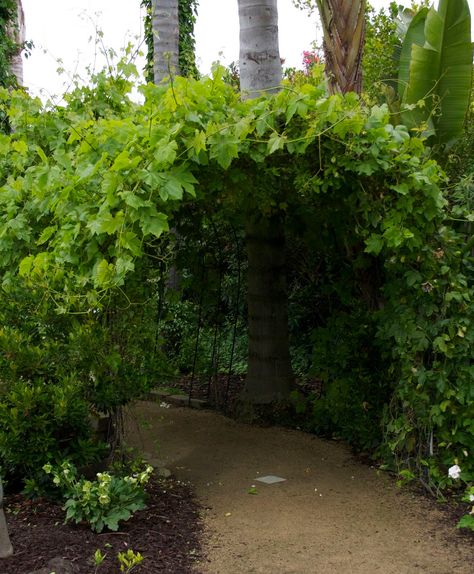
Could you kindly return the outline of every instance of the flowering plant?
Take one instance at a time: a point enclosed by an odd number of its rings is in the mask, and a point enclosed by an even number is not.
[[[467,528],[474,531],[474,486],[470,485],[472,486],[468,486],[462,499],[464,501],[469,503],[471,507],[470,512],[462,517],[459,521],[457,525],[458,528]],[[459,479],[461,476],[462,470],[458,464],[456,463],[448,469],[448,473],[449,477],[455,480]]]
[[[321,63],[321,59],[318,54],[314,51],[303,51],[303,64],[305,68],[306,73],[309,74],[314,65]]]
[[[114,531],[118,530],[119,521],[129,519],[135,511],[145,508],[145,497],[144,486],[148,481],[153,470],[152,466],[147,466],[143,471],[130,476],[118,477],[106,472],[97,474],[97,480],[90,481],[83,478],[77,479],[77,469],[70,463],[65,461],[58,467],[54,467],[49,463],[43,466],[44,471],[53,476],[53,482],[62,492],[63,497],[67,499],[63,508],[67,511],[65,521],[73,520],[78,523],[84,520],[88,522],[93,530],[99,533],[106,527]]]

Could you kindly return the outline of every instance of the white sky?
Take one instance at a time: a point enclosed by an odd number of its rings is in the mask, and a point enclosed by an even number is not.
[[[30,58],[25,61],[24,82],[32,94],[39,95],[44,99],[65,92],[69,83],[67,75],[59,77],[57,73],[58,59],[62,60],[61,66],[69,73],[77,72],[83,77],[86,66],[91,66],[100,69],[104,63],[101,57],[95,55],[94,40],[96,26],[104,32],[103,44],[119,52],[130,40],[137,46],[143,34],[143,16],[140,6],[140,0],[23,0],[26,23],[26,35],[36,46]],[[237,0],[200,0],[196,30],[196,37],[198,66],[201,72],[208,73],[212,62],[218,59],[225,64],[238,60],[238,23]],[[280,53],[287,66],[301,67],[302,52],[310,47],[311,43],[317,36],[317,18],[295,8],[291,0],[278,0],[280,45]],[[377,8],[389,6],[390,0],[372,0],[371,4]],[[138,60],[138,68],[143,68],[143,61]],[[471,12],[474,7],[474,0],[470,0]]]

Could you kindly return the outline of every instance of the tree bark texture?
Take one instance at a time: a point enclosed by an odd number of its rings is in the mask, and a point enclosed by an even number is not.
[[[258,97],[262,91],[278,91],[282,76],[278,37],[278,23],[277,0],[239,0],[240,42],[240,85],[243,98],[251,98]]]
[[[0,559],[5,558],[13,554],[13,549],[9,537],[6,521],[5,515],[3,509],[3,488],[1,478],[0,481]]]
[[[289,352],[285,254],[284,247],[284,228],[282,218],[278,215],[271,218],[262,217],[256,212],[247,215],[248,295],[248,327],[249,341],[247,377],[241,397],[243,402],[255,404],[269,404],[287,399],[293,379]],[[279,50],[277,0],[238,0],[240,29],[240,85],[243,98],[256,98],[264,92],[279,91],[282,74]]]
[[[25,34],[25,22],[24,13],[21,0],[17,0],[17,18],[13,25],[9,26],[8,31],[9,35],[18,47],[16,52],[11,59],[11,73],[15,76],[19,86],[23,86],[23,63],[21,54],[26,37]]]
[[[276,216],[270,219],[263,219],[248,224],[246,238],[248,261],[248,302],[249,348],[247,376],[242,399],[255,404],[266,404],[286,400],[292,387],[293,377],[289,351],[285,248],[284,229],[281,217]]]
[[[365,39],[365,18],[366,0],[317,0],[321,20],[323,28],[326,71],[328,78],[330,91],[334,93],[338,92],[345,93],[352,91],[361,94],[362,86],[362,58]]]
[[[178,9],[179,5],[178,0],[152,0],[152,23],[154,42],[154,83],[158,84],[168,77],[180,74],[179,65],[179,16]]]

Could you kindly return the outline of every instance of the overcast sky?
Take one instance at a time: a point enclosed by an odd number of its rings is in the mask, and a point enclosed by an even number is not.
[[[36,46],[31,56],[25,63],[24,80],[31,93],[45,99],[51,95],[63,93],[69,84],[68,74],[77,73],[83,76],[87,65],[101,69],[104,60],[95,54],[94,41],[96,26],[104,32],[103,44],[119,52],[130,40],[138,46],[143,36],[143,14],[140,8],[140,0],[23,0],[26,22],[26,35]],[[237,0],[200,0],[196,31],[198,68],[204,73],[208,73],[212,62],[218,59],[226,64],[238,60],[238,23]],[[311,42],[318,37],[317,18],[295,8],[291,0],[278,0],[280,44],[280,53],[287,66],[301,67],[302,52],[310,48]],[[377,8],[389,6],[390,0],[372,0],[371,4]],[[60,78],[57,73],[58,59],[63,60],[61,66],[67,73]],[[138,61],[139,68],[143,68],[143,61]],[[474,0],[470,0],[472,11]],[[400,3],[410,4],[408,0]]]

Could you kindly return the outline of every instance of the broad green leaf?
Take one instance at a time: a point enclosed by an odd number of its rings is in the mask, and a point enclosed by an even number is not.
[[[425,40],[424,31],[425,23],[428,12],[428,8],[426,6],[417,12],[411,21],[403,41],[399,61],[398,84],[398,93],[401,101],[403,100],[403,96],[409,81],[409,73],[411,58],[412,47],[414,43],[419,46],[423,46]]]
[[[43,162],[44,163],[48,165],[49,163],[48,159],[42,148],[40,146],[36,146],[36,150],[38,154]]]
[[[177,152],[177,145],[176,141],[165,141],[160,145],[159,141],[158,146],[155,150],[154,155],[155,161],[161,164],[172,164],[175,160]]]
[[[49,226],[44,229],[39,238],[37,241],[37,245],[41,245],[47,242],[56,231],[57,230],[57,226]]]
[[[440,0],[438,12],[431,7],[426,16],[424,31],[425,41],[423,46],[412,44],[408,83],[403,95],[401,116],[402,122],[409,127],[419,126],[424,122],[432,122],[439,142],[447,143],[459,136],[462,131],[465,115],[467,111],[470,95],[472,68],[472,55],[469,6],[466,0]],[[425,99],[424,107],[409,108]]]
[[[27,276],[30,274],[34,261],[35,257],[30,255],[30,256],[25,257],[20,263],[19,268],[19,272],[20,276]]]
[[[232,160],[238,157],[238,140],[230,139],[222,135],[212,136],[212,146],[210,152],[210,157],[215,158],[220,166],[224,169],[228,169],[232,162]]]
[[[270,155],[276,151],[283,148],[287,139],[286,136],[282,135],[280,136],[277,132],[273,132],[270,137],[268,141],[267,147],[268,151],[268,155]]]
[[[102,233],[113,234],[120,229],[123,224],[124,216],[123,211],[119,211],[114,215],[107,211],[98,214],[98,216],[87,224],[87,227],[91,230],[92,234],[100,234]]]
[[[130,251],[134,256],[138,257],[142,255],[141,243],[136,234],[132,231],[128,231],[120,235],[119,240],[119,245]]]
[[[182,199],[183,195],[183,191],[185,191],[193,197],[195,197],[194,185],[197,181],[191,172],[188,171],[184,164],[161,174],[157,174],[161,177],[161,184],[159,188],[160,197],[165,201],[169,198],[174,199]]]
[[[110,285],[113,280],[115,276],[115,268],[113,264],[104,259],[102,259],[95,265],[93,273],[94,282],[96,286],[103,287]]]
[[[129,272],[133,271],[136,268],[131,257],[127,255],[123,255],[117,258],[115,266],[117,274],[122,278]]]
[[[150,234],[156,237],[160,237],[162,233],[169,229],[166,215],[161,213],[157,213],[155,209],[154,213],[144,213],[140,218],[140,224],[144,238],[145,237]]]
[[[123,150],[116,158],[113,164],[110,169],[112,171],[121,171],[133,169],[137,167],[141,160],[141,158],[139,157],[130,158],[128,150]]]
[[[383,238],[377,234],[373,234],[365,241],[366,245],[365,252],[375,254],[373,255],[378,255],[381,251],[383,247],[384,243]]]
[[[137,194],[129,190],[120,193],[119,195],[123,198],[126,204],[135,209],[138,209],[147,205],[148,205],[148,201],[144,199]]]
[[[193,139],[192,142],[192,146],[197,156],[201,151],[205,151],[206,149],[206,135],[204,131],[195,130],[195,134]]]

